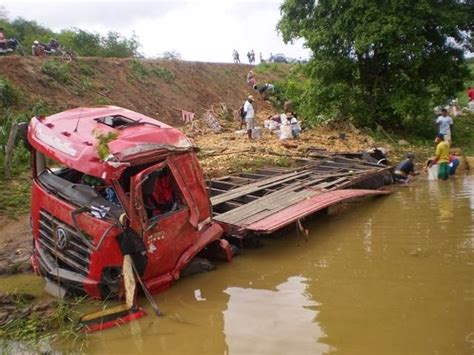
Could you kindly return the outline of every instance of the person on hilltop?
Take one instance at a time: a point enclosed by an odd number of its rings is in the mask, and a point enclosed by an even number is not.
[[[444,139],[442,139],[450,145],[451,143],[451,126],[453,125],[453,121],[451,117],[449,116],[446,108],[441,109],[441,115],[437,117],[436,123],[438,126],[438,133],[443,135]]]
[[[415,155],[411,153],[407,154],[406,159],[399,163],[394,172],[393,175],[394,180],[398,182],[407,183],[410,181],[410,176],[417,175],[415,172],[415,164],[414,166]]]
[[[45,56],[45,54],[44,50],[46,46],[45,44],[41,43],[37,40],[34,40],[32,47],[32,55],[40,57]]]
[[[7,45],[7,41],[6,37],[4,33],[4,29],[0,27],[0,48],[2,49],[6,49]]]
[[[235,64],[240,63],[240,60],[238,51],[235,48],[233,51],[233,59]]]
[[[246,102],[245,102],[243,110],[244,110],[247,134],[250,141],[252,138],[252,132],[255,126],[255,111],[253,106],[254,98],[251,94],[247,98]]]
[[[474,88],[472,88],[469,86],[467,90],[467,93],[468,99],[470,102],[474,102]]]
[[[250,53],[251,55],[251,63],[254,64],[255,62],[255,53],[253,49],[252,49]]]
[[[247,56],[249,64],[251,64],[251,53],[249,50],[247,53]]]
[[[433,164],[438,164],[438,179],[447,180],[449,176],[449,144],[445,141],[445,137],[442,133],[438,133],[438,134],[435,140],[436,146],[435,159],[431,160],[428,166],[430,169]]]

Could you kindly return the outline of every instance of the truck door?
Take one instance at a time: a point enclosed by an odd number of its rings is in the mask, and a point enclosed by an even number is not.
[[[191,244],[195,237],[194,229],[189,222],[190,211],[183,197],[183,193],[166,161],[143,170],[132,178],[131,199],[135,208],[132,214],[132,226],[141,228],[148,259],[148,265],[144,277],[154,277],[172,270],[182,252],[182,248]]]

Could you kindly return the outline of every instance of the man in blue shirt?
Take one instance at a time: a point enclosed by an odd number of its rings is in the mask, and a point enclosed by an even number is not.
[[[397,167],[394,172],[394,180],[400,182],[406,183],[409,182],[409,176],[412,175],[416,175],[415,170],[414,161],[415,157],[414,154],[410,153],[408,155],[407,153],[407,158],[400,163]]]

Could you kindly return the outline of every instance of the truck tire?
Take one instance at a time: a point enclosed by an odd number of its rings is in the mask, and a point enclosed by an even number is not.
[[[241,248],[239,246],[232,244],[230,244],[230,246],[231,252],[233,257],[239,255],[241,252]]]
[[[181,277],[184,277],[196,274],[212,271],[216,269],[216,268],[209,260],[202,258],[198,257],[194,257],[182,270],[181,273]]]

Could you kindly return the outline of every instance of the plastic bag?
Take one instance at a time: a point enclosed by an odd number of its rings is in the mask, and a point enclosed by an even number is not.
[[[260,127],[255,127],[252,131],[252,138],[255,139],[260,139],[262,136],[262,128]]]
[[[291,126],[287,125],[281,125],[280,128],[279,139],[282,140],[292,139],[293,137]]]
[[[438,178],[438,166],[439,165],[435,164],[428,168],[428,180],[432,181],[433,180],[437,180]]]
[[[270,130],[275,130],[277,129],[279,124],[276,122],[272,120],[265,120],[264,123],[264,127]]]

